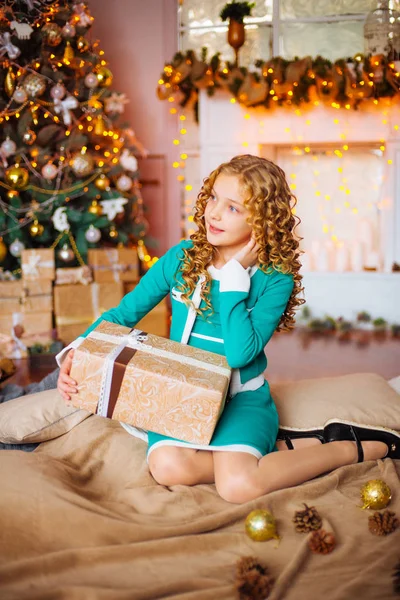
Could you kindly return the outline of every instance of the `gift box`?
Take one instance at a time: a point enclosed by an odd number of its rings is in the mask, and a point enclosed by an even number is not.
[[[52,282],[48,279],[40,279],[38,280],[30,280],[0,281],[0,311],[2,315],[11,314],[20,312],[29,313],[51,312],[53,308],[52,287]]]
[[[78,337],[105,311],[118,305],[123,296],[123,285],[121,281],[118,283],[106,283],[102,284],[94,283],[86,285],[78,284],[54,286],[54,304],[55,316],[58,338],[67,344]]]
[[[21,340],[26,346],[26,339],[35,336],[39,336],[52,337],[52,326],[53,324],[52,311],[47,311],[45,312],[29,313],[17,312],[13,312],[12,315],[0,315],[0,333],[13,336],[14,334],[14,328],[18,325],[22,325],[23,331]]]
[[[92,273],[90,267],[86,265],[82,266],[69,268],[56,268],[56,275],[55,284],[58,285],[82,284],[87,285],[93,281]]]
[[[21,266],[23,277],[26,280],[49,279],[54,281],[55,274],[54,249],[47,248],[43,249],[24,249],[21,254],[22,262]]]
[[[170,303],[168,297],[166,297],[135,325],[136,328],[163,337],[169,337],[171,317]],[[131,291],[136,287],[137,283],[124,283],[124,289],[125,295]]]
[[[138,281],[139,277],[139,262],[137,252],[135,248],[104,248],[100,249],[88,249],[88,262],[92,269],[95,282],[100,283],[126,281]]]
[[[130,424],[134,426],[197,444],[208,444],[223,409],[229,385],[231,371],[224,356],[202,350],[134,329],[103,321],[93,330],[75,351],[70,376],[77,382],[78,392],[70,396],[74,405],[94,413]]]

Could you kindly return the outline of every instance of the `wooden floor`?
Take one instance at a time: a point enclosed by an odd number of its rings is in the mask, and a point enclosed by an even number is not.
[[[271,383],[293,381],[301,379],[323,377],[360,372],[375,372],[388,379],[400,375],[400,339],[394,339],[389,335],[378,337],[371,333],[354,333],[352,338],[348,341],[340,341],[334,336],[305,333],[299,330],[289,333],[283,333],[275,334],[266,349],[268,365],[265,375]],[[29,363],[28,359],[15,360],[18,369],[15,375],[6,381],[22,385],[39,381],[56,367],[55,363],[38,362],[33,368]]]

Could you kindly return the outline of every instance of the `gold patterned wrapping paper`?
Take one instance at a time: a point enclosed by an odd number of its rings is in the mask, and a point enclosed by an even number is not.
[[[79,336],[105,311],[117,306],[123,297],[123,285],[121,281],[120,283],[110,283],[100,284],[94,283],[86,285],[80,284],[62,285],[54,287],[54,306],[56,326],[59,339],[68,344]]]
[[[88,249],[88,262],[93,271],[94,281],[99,283],[114,282],[134,282],[139,280],[139,262],[136,248],[102,248],[100,249]]]
[[[219,355],[136,330],[140,334],[139,341],[130,341],[123,350],[117,348],[132,330],[126,327],[102,321],[75,351],[71,374],[78,384],[78,393],[72,396],[73,405],[97,413],[99,404],[105,408],[98,413],[138,427],[197,444],[209,444],[223,407],[230,382],[230,370],[224,356]],[[109,355],[117,349],[119,353],[111,367],[110,404],[108,408],[102,394]]]
[[[55,276],[55,270],[54,249],[44,248],[38,249],[24,249],[21,254],[22,262],[21,266],[23,278],[26,280],[47,279],[54,280]]]

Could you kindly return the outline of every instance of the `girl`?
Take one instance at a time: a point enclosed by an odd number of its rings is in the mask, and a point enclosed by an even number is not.
[[[365,430],[350,428],[343,424],[332,423],[325,432],[303,432],[301,438],[294,440],[295,452],[277,452],[278,416],[268,385],[263,376],[267,363],[263,348],[276,330],[292,329],[294,322],[294,311],[303,301],[298,296],[302,292],[298,244],[294,231],[296,222],[292,209],[295,202],[282,170],[272,162],[256,156],[242,155],[221,165],[205,179],[197,200],[194,220],[198,228],[189,241],[183,241],[168,251],[141,280],[135,290],[126,295],[117,307],[106,312],[80,337],[62,352],[68,354],[61,367],[58,388],[67,402],[76,390],[76,384],[69,376],[74,348],[102,319],[132,327],[168,293],[172,296],[171,339],[224,355],[233,371],[228,400],[209,446],[197,446],[149,431],[147,460],[151,474],[162,485],[214,483],[221,497],[232,503],[243,503],[275,490],[299,484],[325,472],[355,461],[359,458],[376,459],[386,455],[388,448],[384,441],[333,441],[322,446],[320,442],[365,436]],[[281,432],[286,441],[278,441],[278,450],[292,449],[295,432]],[[136,434],[135,428],[122,424],[129,432]]]

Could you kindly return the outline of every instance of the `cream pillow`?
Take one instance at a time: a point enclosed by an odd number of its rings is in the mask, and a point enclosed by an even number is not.
[[[14,399],[0,405],[0,443],[38,443],[58,437],[66,433],[92,414],[87,411],[67,406],[61,396],[56,389],[52,389]]]
[[[304,380],[285,384],[271,385],[271,394],[276,404],[279,416],[280,427],[296,429],[321,429],[328,420],[336,418],[361,425],[380,426],[400,431],[400,396],[385,379],[375,373],[358,373],[348,375],[325,378]]]

